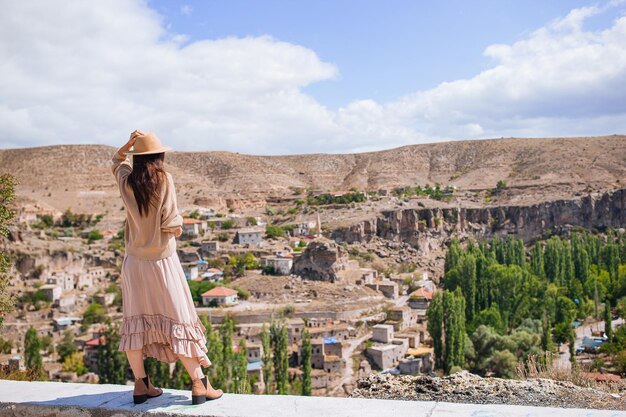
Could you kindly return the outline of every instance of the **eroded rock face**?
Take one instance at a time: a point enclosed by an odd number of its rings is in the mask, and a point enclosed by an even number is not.
[[[396,399],[401,400],[454,402],[461,403],[530,405],[548,407],[579,408],[626,409],[626,402],[598,389],[583,388],[568,382],[545,379],[536,379],[520,380],[493,378],[482,378],[465,370],[445,377],[374,374],[358,379],[356,388],[350,397],[357,398]]]
[[[612,192],[592,195],[569,200],[560,200],[525,206],[511,206],[476,208],[413,208],[383,211],[379,217],[362,221],[351,226],[334,230],[330,236],[338,242],[369,242],[375,235],[388,240],[407,242],[424,254],[452,236],[462,237],[471,235],[478,238],[510,235],[528,242],[538,238],[548,232],[559,233],[569,228],[578,226],[590,229],[620,228],[626,226],[626,188]]]
[[[338,282],[340,278],[336,272],[347,269],[349,257],[347,253],[343,248],[333,241],[325,238],[318,238],[308,244],[303,253],[298,257],[294,259],[294,264],[293,269],[295,274],[300,276],[304,279],[334,282]]]

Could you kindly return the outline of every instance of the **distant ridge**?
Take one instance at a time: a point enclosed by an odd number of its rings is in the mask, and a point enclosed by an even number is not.
[[[505,180],[509,186],[523,188],[539,188],[548,186],[563,196],[572,195],[588,187],[598,190],[612,189],[622,186],[626,180],[626,135],[581,138],[507,139],[472,140],[410,145],[380,151],[349,154],[251,155],[223,151],[173,152],[166,157],[166,167],[173,173],[182,203],[189,203],[197,197],[236,195],[240,197],[290,193],[294,187],[310,187],[314,189],[345,190],[355,187],[361,190],[390,189],[401,185],[452,184],[460,190],[476,190],[494,187],[498,180]],[[101,145],[58,145],[27,148],[0,149],[0,173],[9,172],[19,179],[18,195],[28,199],[46,202],[56,207],[76,205],[77,191],[105,190],[115,194],[114,183],[109,166],[114,147]]]

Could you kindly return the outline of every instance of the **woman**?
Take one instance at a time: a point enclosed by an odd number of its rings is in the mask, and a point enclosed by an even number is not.
[[[192,404],[199,404],[222,397],[222,390],[215,390],[204,375],[201,366],[207,367],[212,364],[207,355],[205,330],[195,310],[189,287],[176,251],[176,237],[181,235],[183,219],[178,212],[174,183],[171,174],[163,169],[164,153],[172,147],[164,147],[154,134],[135,131],[130,135],[129,141],[116,152],[112,159],[112,167],[126,211],[125,236],[126,253],[122,264],[121,279],[123,306],[123,320],[120,332],[121,338],[118,350],[126,353],[135,378],[133,397],[136,404],[143,403],[148,399],[162,394],[162,389],[153,386],[145,372],[143,354],[171,364],[180,358],[192,380]],[[133,155],[132,165],[127,157]]]

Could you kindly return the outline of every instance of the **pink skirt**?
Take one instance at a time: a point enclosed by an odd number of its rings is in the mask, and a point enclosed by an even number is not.
[[[156,260],[147,260],[126,254],[121,268],[121,285],[123,305],[123,318],[120,334],[121,338],[118,351],[141,350],[146,355],[169,363],[177,361],[179,355],[190,357],[204,357],[207,351],[205,329],[196,312],[189,287],[177,254],[175,251],[170,257]]]

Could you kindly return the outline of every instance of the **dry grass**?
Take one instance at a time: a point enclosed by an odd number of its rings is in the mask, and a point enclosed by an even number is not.
[[[598,381],[585,375],[586,372],[591,372],[590,365],[576,363],[570,368],[561,367],[556,365],[553,359],[554,355],[546,351],[544,356],[530,355],[526,362],[520,362],[516,370],[518,377],[523,380],[534,379],[548,379],[558,381],[569,382],[579,387],[597,389],[605,392],[614,393],[623,392],[626,388],[625,382]]]

